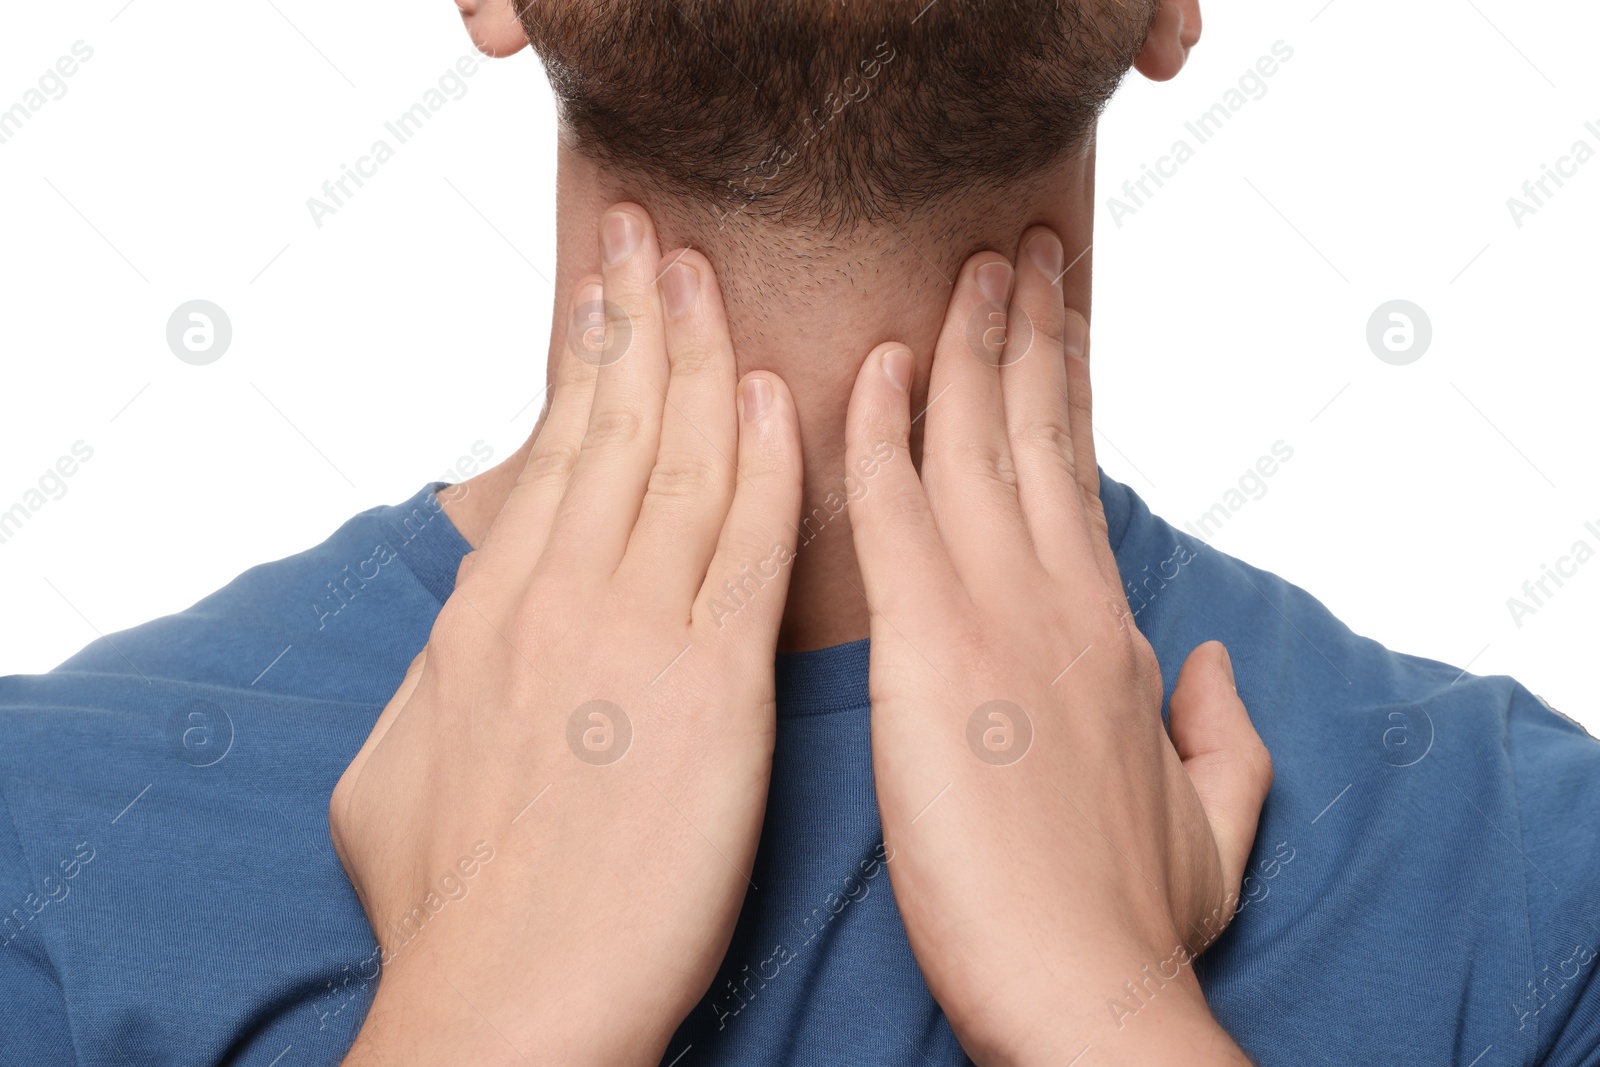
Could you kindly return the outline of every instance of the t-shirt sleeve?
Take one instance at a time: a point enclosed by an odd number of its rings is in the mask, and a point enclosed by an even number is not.
[[[54,967],[47,954],[39,925],[50,920],[44,889],[34,884],[4,794],[0,789],[0,908],[5,909],[0,915],[0,1064],[36,1067],[75,1067],[77,1059],[71,1034],[68,1005]]]
[[[1573,721],[1554,711],[1526,689],[1516,687],[1508,720],[1509,755],[1516,782],[1532,944],[1526,985],[1510,992],[1512,1027],[1536,1029],[1539,1063],[1548,1067],[1600,1067],[1600,891],[1600,754],[1600,744]]]

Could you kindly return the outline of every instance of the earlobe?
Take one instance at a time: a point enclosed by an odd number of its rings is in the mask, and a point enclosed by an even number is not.
[[[514,54],[528,45],[527,37],[516,11],[516,0],[458,0],[464,22],[475,47],[486,56],[500,58]]]
[[[1144,45],[1134,63],[1134,67],[1151,80],[1165,81],[1175,77],[1185,64],[1190,50],[1198,43],[1201,33],[1201,18],[1199,0],[1161,0],[1159,10]]]

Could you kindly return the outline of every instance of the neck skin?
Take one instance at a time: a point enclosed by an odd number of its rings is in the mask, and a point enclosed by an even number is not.
[[[653,213],[664,254],[689,245],[709,256],[722,284],[739,374],[768,369],[784,379],[796,399],[803,440],[806,532],[818,531],[797,552],[778,646],[780,651],[815,650],[867,637],[870,612],[863,595],[846,511],[833,517],[825,500],[844,498],[844,424],[847,402],[862,359],[879,343],[898,339],[918,357],[911,402],[914,412],[924,409],[931,361],[954,278],[965,258],[988,248],[1014,258],[1018,238],[1029,225],[1048,225],[1061,237],[1069,269],[1062,281],[1066,304],[1090,315],[1094,147],[1064,159],[1026,190],[987,194],[967,210],[951,212],[937,229],[880,226],[850,236],[846,244],[808,244],[802,236],[779,237],[747,219],[731,240],[710,217],[688,223],[681,208],[653,202],[648,193],[608,174],[562,139],[557,160],[557,267],[547,371],[553,369],[566,337],[564,313],[578,280],[600,272],[596,232],[601,213],[614,202],[634,201]],[[473,548],[479,547],[524,466],[538,427],[516,453],[478,476],[443,506],[448,516]]]

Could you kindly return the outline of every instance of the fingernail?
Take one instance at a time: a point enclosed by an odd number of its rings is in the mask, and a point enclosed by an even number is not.
[[[766,378],[755,377],[746,380],[741,387],[741,397],[740,408],[743,419],[748,422],[754,422],[760,419],[770,406],[773,396],[773,388]]]
[[[637,220],[629,212],[609,212],[602,222],[602,245],[604,259],[607,265],[614,265],[633,253],[640,243],[642,236],[642,230]]]
[[[1060,240],[1052,233],[1045,232],[1035,236],[1028,245],[1028,256],[1039,270],[1054,282],[1063,272],[1064,251]]]
[[[677,317],[685,313],[692,306],[699,288],[699,276],[695,269],[683,263],[674,263],[668,267],[663,274],[660,282],[668,314]]]
[[[901,392],[908,392],[912,371],[912,356],[908,349],[897,347],[885,351],[881,357],[882,369],[893,385]]]
[[[603,303],[604,291],[601,284],[592,282],[579,287],[574,296],[574,307],[581,311],[588,305]]]
[[[1227,674],[1228,679],[1230,686],[1236,686],[1236,680],[1230,655],[1225,645],[1219,645],[1221,652],[1222,662]]]
[[[1081,359],[1087,359],[1088,325],[1085,319],[1078,313],[1070,311],[1066,314],[1063,341],[1064,352],[1069,356]]]
[[[993,304],[1004,304],[1008,299],[1013,270],[1008,262],[993,262],[981,266],[976,273],[978,283],[981,290]]]

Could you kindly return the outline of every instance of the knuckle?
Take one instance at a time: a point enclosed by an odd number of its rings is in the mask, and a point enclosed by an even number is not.
[[[851,470],[865,477],[872,477],[880,470],[891,465],[909,451],[904,439],[905,434],[886,436],[882,435],[852,440],[846,448]]]
[[[599,371],[598,364],[590,360],[577,358],[571,358],[558,361],[555,377],[554,387],[551,391],[550,399],[552,403],[567,390],[587,391],[597,379]]]
[[[890,489],[876,496],[875,504],[867,509],[865,517],[853,517],[852,521],[858,523],[877,524],[888,530],[923,521],[926,509],[925,500],[916,492],[907,487]],[[875,494],[866,494],[869,498]]]
[[[898,408],[881,414],[869,421],[870,439],[874,444],[885,443],[897,449],[908,450],[912,429],[912,423]]]
[[[624,326],[632,326],[635,321],[634,313],[618,301],[604,300],[602,304],[602,312],[605,324],[609,328]]]
[[[708,375],[717,367],[720,361],[717,353],[706,346],[697,339],[693,341],[681,341],[670,347],[669,376],[670,380],[690,379]]]
[[[1065,419],[1053,414],[1031,418],[1023,423],[1013,435],[1015,442],[1021,447],[1042,453],[1070,457],[1072,453],[1070,429]]]
[[[887,447],[893,449],[908,449],[912,426],[903,408],[883,406],[873,403],[865,406],[858,417],[851,419],[846,432],[846,443],[847,451],[863,452]]]
[[[1092,425],[1092,400],[1085,389],[1077,389],[1072,391],[1066,400],[1067,409],[1072,419],[1076,422],[1080,421],[1085,426]]]
[[[1109,546],[1109,527],[1102,503],[1098,494],[1091,495],[1079,487],[1084,500],[1091,533],[1097,543],[1104,542]]]
[[[1066,319],[1064,309],[1059,306],[1059,295],[1056,300],[1045,313],[1030,316],[1032,327],[1036,336],[1042,338],[1054,348],[1064,347],[1066,332]]]
[[[702,499],[724,489],[728,478],[722,468],[699,459],[686,458],[658,464],[653,468],[649,479],[648,494],[653,497],[670,500]]]
[[[802,472],[796,458],[780,445],[743,450],[739,460],[739,473],[750,481],[764,484],[781,482],[786,485],[798,486],[802,479]]]
[[[627,294],[617,302],[606,301],[604,309],[607,337],[622,336],[651,335],[660,327],[660,322],[648,308],[650,301],[629,299]]]
[[[723,567],[728,573],[718,574],[719,579],[740,575],[747,571],[754,572],[767,581],[777,576],[775,568],[786,564],[793,558],[792,537],[765,528],[754,527],[730,532],[718,552],[724,561]]]
[[[639,438],[644,427],[639,415],[626,407],[617,407],[608,410],[595,412],[591,418],[583,443],[583,449],[626,447]]]
[[[1009,451],[1002,451],[997,453],[992,468],[987,469],[985,473],[1000,487],[1014,490],[1018,484],[1018,475],[1012,455]]]
[[[538,446],[530,457],[518,479],[518,486],[538,487],[565,484],[578,460],[579,450],[571,446],[551,443]]]
[[[944,458],[956,469],[969,476],[982,477],[1013,488],[1017,482],[1017,474],[1009,450],[996,442],[988,440],[960,441],[946,446]]]

